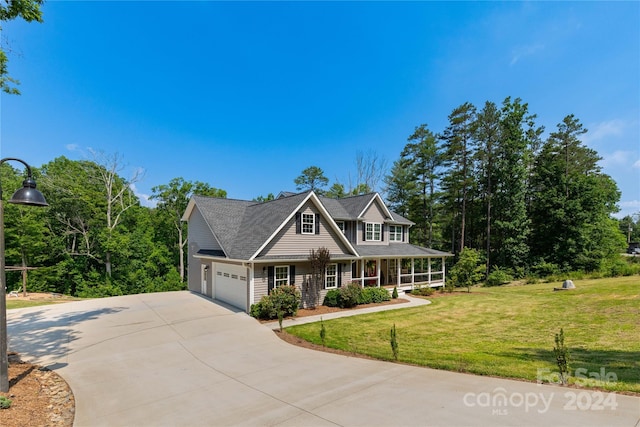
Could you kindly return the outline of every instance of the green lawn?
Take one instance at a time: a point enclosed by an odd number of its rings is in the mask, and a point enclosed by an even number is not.
[[[55,304],[73,301],[82,300],[79,298],[70,297],[66,296],[57,299],[37,300],[12,300],[8,298],[6,304],[8,309],[15,309],[22,308],[39,306]]]
[[[608,381],[596,385],[607,390],[640,392],[640,276],[574,281],[577,290],[552,292],[560,283],[484,288],[472,288],[472,293],[457,292],[452,295],[433,298],[431,305],[325,321],[327,346],[391,361],[390,330],[395,322],[399,347],[399,361],[441,369],[536,381],[540,372],[545,379],[555,380],[554,335],[564,328],[565,342],[571,353],[570,371],[596,380],[595,373],[608,375]],[[319,323],[288,327],[287,332],[320,345]],[[570,381],[585,385],[585,380],[574,376]]]

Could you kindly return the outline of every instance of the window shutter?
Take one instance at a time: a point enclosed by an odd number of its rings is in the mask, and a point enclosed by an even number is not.
[[[290,281],[289,285],[295,285],[295,265],[290,265],[289,268],[289,281]]]
[[[299,212],[297,212],[295,216],[296,224],[296,234],[301,234],[301,213]]]
[[[384,241],[384,231],[385,229],[384,224],[381,224],[380,229],[380,233],[381,241]]]
[[[339,289],[342,285],[342,265],[340,262],[337,267],[338,267],[337,288],[338,287]]]
[[[362,223],[363,233],[363,241],[364,241],[368,240],[366,238],[366,223],[364,222]]]
[[[320,214],[315,214],[315,233],[316,235],[320,234]]]
[[[275,281],[275,275],[274,268],[273,266],[269,266],[267,267],[268,277],[268,293],[269,295],[271,291],[274,287]]]

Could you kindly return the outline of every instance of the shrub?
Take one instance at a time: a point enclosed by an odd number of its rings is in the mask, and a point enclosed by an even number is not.
[[[350,283],[345,286],[341,287],[339,291],[340,295],[341,307],[348,308],[353,307],[357,305],[361,295],[362,289],[358,283]]]
[[[525,283],[528,284],[536,284],[540,282],[540,279],[534,276],[528,276],[526,279]]]
[[[322,317],[321,316],[320,323],[321,323],[320,336],[323,348],[324,347],[326,346],[326,329],[324,325]]]
[[[616,259],[608,260],[604,262],[600,270],[604,275],[606,277],[629,276],[637,273],[638,271],[637,265],[631,263],[621,258]]]
[[[396,326],[394,322],[392,329],[390,331],[390,343],[394,360],[398,361],[398,344],[397,339]]]
[[[263,296],[261,300],[257,303],[253,304],[250,309],[250,316],[260,319],[272,319],[277,316],[277,312],[273,304],[273,300],[268,296]]]
[[[499,267],[495,267],[493,271],[489,274],[485,282],[485,286],[491,287],[494,286],[499,286],[511,282],[513,279],[512,275],[505,269],[500,269]]]
[[[260,302],[252,305],[250,311],[251,316],[261,319],[275,319],[280,311],[283,317],[296,315],[301,302],[301,295],[299,290],[294,286],[285,285],[272,290],[270,295],[263,296]]]
[[[339,289],[330,289],[326,294],[323,303],[323,305],[331,307],[340,307],[341,305],[340,297],[340,293]]]
[[[372,287],[368,287],[361,290],[360,295],[358,299],[358,304],[362,304],[379,303],[384,301],[388,301],[391,299],[389,293],[385,288]]]
[[[446,292],[451,293],[454,291],[455,286],[455,282],[452,280],[447,280],[445,284],[445,287],[442,289],[443,293],[446,289]]]
[[[395,299],[399,298],[398,297],[398,292],[397,287],[394,287],[392,294],[392,298]]]
[[[474,249],[468,248],[464,248],[459,255],[458,260],[454,266],[449,271],[449,282],[455,286],[467,287],[467,291],[470,292],[470,287],[475,284],[481,281],[483,277],[484,266],[482,264],[482,257],[480,252]]]
[[[553,350],[556,361],[559,371],[561,381],[564,386],[565,384],[566,386],[569,372],[569,357],[570,359],[569,351],[564,342],[564,333],[561,327],[560,333],[555,335],[555,343],[556,345]]]
[[[541,261],[531,267],[531,272],[537,276],[543,278],[554,275],[560,273],[560,269],[558,265],[544,261]]]
[[[273,290],[269,296],[269,297],[273,299],[273,304],[277,311],[282,311],[285,316],[295,316],[302,301],[300,291],[295,286],[290,285],[286,286],[281,286]]]
[[[434,289],[430,287],[426,286],[428,287],[419,287],[412,290],[411,293],[415,295],[424,296],[429,296],[433,294],[434,293]]]
[[[12,400],[4,396],[0,396],[0,409],[9,409],[12,403]]]

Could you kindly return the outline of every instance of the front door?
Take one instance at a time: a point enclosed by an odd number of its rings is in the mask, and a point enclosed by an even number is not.
[[[397,272],[398,269],[397,264],[397,259],[389,259],[387,263],[387,276],[386,283],[387,285],[394,284],[394,285],[398,283]]]

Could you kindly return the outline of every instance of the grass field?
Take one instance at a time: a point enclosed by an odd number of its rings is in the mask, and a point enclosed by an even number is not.
[[[82,299],[63,295],[59,297],[53,297],[49,294],[30,294],[29,299],[19,298],[15,299],[11,298],[7,298],[6,305],[8,310],[13,309],[47,305],[62,303],[73,301],[81,300]]]
[[[490,288],[472,288],[472,293],[460,292],[432,298],[432,305],[396,310],[325,321],[327,346],[391,361],[390,330],[395,323],[399,348],[398,361],[441,369],[528,380],[557,381],[557,368],[553,351],[555,334],[564,328],[565,342],[570,351],[570,383],[616,391],[640,392],[640,276],[574,281],[577,290],[552,292],[561,283],[551,283]],[[320,345],[320,325],[316,323],[287,328],[288,332]]]

